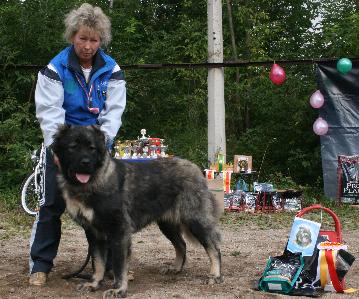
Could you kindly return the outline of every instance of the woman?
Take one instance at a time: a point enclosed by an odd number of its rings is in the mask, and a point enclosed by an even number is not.
[[[43,133],[44,143],[47,149],[45,154],[46,159],[44,203],[40,209],[33,226],[30,242],[30,285],[42,286],[46,283],[47,275],[51,270],[61,237],[61,222],[60,218],[66,207],[57,187],[56,178],[57,169],[49,148],[53,141],[53,136],[60,124],[81,125],[87,125],[98,124],[106,136],[106,145],[110,151],[113,141],[121,125],[121,119],[126,103],[126,90],[123,72],[114,60],[103,52],[100,46],[105,46],[111,41],[111,22],[99,7],[94,7],[89,4],[82,4],[79,8],[71,11],[65,18],[65,38],[71,45],[56,55],[46,67],[39,72],[35,94],[36,112]]]

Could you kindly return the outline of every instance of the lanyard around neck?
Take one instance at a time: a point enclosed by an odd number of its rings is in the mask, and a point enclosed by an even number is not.
[[[75,72],[75,74],[76,78],[81,87],[85,93],[85,94],[87,98],[87,105],[90,112],[94,114],[98,114],[99,112],[99,108],[95,107],[92,107],[93,103],[92,98],[92,92],[94,85],[94,83],[91,84],[89,91],[87,91],[87,88],[86,88],[81,80]]]

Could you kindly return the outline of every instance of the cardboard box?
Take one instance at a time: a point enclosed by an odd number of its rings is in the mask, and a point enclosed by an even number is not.
[[[252,170],[252,156],[240,155],[235,155],[234,158],[233,172],[235,173],[244,172],[248,172],[248,170]]]
[[[223,179],[221,178],[215,178],[217,179],[207,180],[207,182],[209,190],[212,194],[214,194],[217,204],[221,212],[222,211],[223,213],[224,209],[224,196],[223,183]]]

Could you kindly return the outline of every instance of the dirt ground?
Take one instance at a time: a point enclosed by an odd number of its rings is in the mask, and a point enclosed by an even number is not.
[[[130,268],[135,272],[135,280],[129,283],[128,298],[279,298],[287,296],[260,292],[252,289],[253,281],[259,278],[264,269],[267,258],[281,253],[286,243],[289,229],[267,230],[244,228],[239,230],[227,225],[221,225],[223,235],[222,252],[224,283],[219,285],[209,286],[205,282],[209,266],[208,260],[203,249],[188,243],[188,262],[183,272],[177,275],[166,275],[160,274],[161,267],[170,263],[174,257],[174,251],[169,242],[159,231],[157,227],[152,225],[135,235],[133,239],[133,255]],[[0,298],[20,298],[24,299],[37,298],[102,298],[102,291],[110,286],[110,280],[106,280],[100,291],[89,293],[81,293],[75,289],[79,279],[63,280],[61,276],[79,268],[84,261],[87,251],[87,244],[82,229],[74,225],[69,225],[64,229],[59,251],[53,270],[49,275],[48,284],[41,288],[28,286],[28,236],[16,236],[6,240],[0,240]],[[349,252],[359,258],[359,230],[349,232],[343,231],[344,240],[349,246]],[[359,261],[357,260],[353,265],[346,277],[347,286],[359,288]],[[321,298],[359,298],[359,291],[352,295],[345,295],[329,293],[324,294]]]

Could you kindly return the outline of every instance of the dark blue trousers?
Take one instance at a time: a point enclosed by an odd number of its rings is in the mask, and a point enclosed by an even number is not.
[[[52,154],[50,150],[46,149],[45,181],[45,202],[40,208],[33,225],[30,241],[30,273],[41,272],[49,273],[53,265],[53,260],[56,256],[61,236],[61,222],[60,218],[65,209],[65,204],[58,188],[56,179],[57,167],[54,163]]]

